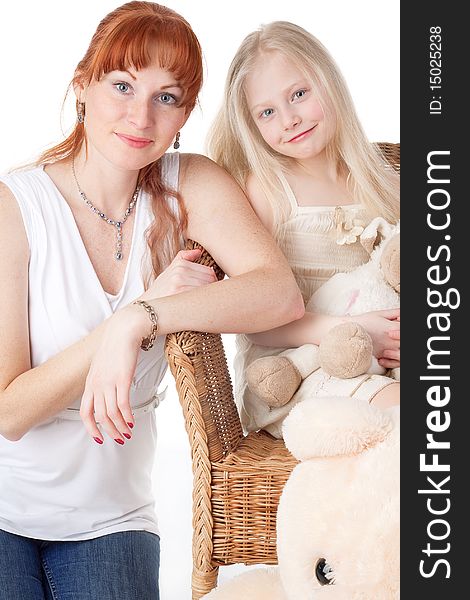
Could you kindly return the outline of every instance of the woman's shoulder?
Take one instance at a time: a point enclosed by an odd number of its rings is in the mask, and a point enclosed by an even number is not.
[[[15,243],[15,247],[27,249],[27,241],[23,214],[24,212],[21,208],[16,196],[10,186],[0,178],[0,221],[3,223],[8,223],[8,227],[3,232],[2,237],[10,240]]]
[[[216,191],[220,191],[221,187],[227,190],[231,188],[240,188],[230,174],[208,157],[201,154],[184,153],[186,154],[180,154],[180,189],[193,192],[196,192],[201,189]]]
[[[45,184],[44,177],[44,171],[42,167],[33,166],[35,167],[28,167],[20,170],[16,170],[0,176],[0,183],[2,198],[5,196],[14,196],[18,199],[19,196],[23,197],[29,193],[34,195],[34,192]]]
[[[180,173],[187,175],[200,176],[207,173],[220,171],[223,172],[223,169],[208,157],[204,155],[196,153],[179,153],[180,167]]]
[[[49,199],[54,191],[54,185],[42,166],[34,166],[10,172],[6,175],[0,176],[0,185],[1,219],[9,215],[14,218],[17,225],[25,228],[29,237],[36,226],[37,219],[43,219],[48,206],[53,206]]]
[[[0,181],[7,184],[11,182],[14,183],[19,182],[17,183],[23,182],[32,181],[39,177],[41,177],[43,173],[43,167],[34,165],[30,166],[13,170],[5,174],[0,174]]]
[[[0,211],[4,211],[10,205],[15,202],[15,198],[13,192],[7,184],[5,180],[4,182],[3,177],[0,180]]]

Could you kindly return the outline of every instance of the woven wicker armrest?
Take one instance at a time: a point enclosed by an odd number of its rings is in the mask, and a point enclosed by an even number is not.
[[[196,453],[201,452],[209,457],[211,461],[221,460],[226,454],[236,448],[243,436],[239,415],[233,397],[232,386],[222,342],[221,335],[190,331],[185,331],[168,335],[166,342],[166,357],[175,380],[178,393],[183,410],[187,432],[189,436],[194,461]],[[186,249],[200,248],[204,251],[198,263],[213,267],[219,280],[223,279],[225,274],[210,255],[197,243],[189,240]]]

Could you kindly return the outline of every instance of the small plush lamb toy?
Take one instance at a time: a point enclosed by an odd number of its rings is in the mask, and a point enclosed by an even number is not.
[[[341,600],[399,600],[399,423],[400,407],[396,406],[383,411],[361,400],[341,397],[310,398],[295,406],[284,421],[283,434],[288,448],[300,462],[293,470],[282,493],[277,515],[277,534],[278,568],[252,570],[237,576],[205,596],[204,600]]]
[[[342,378],[349,378],[366,373],[382,374],[386,372],[372,355],[372,341],[368,333],[358,322],[350,321],[332,328],[324,337],[320,345],[307,344],[296,349],[290,349],[277,356],[264,357],[254,361],[246,370],[247,383],[250,390],[270,407],[280,407],[290,401],[304,379],[318,367],[322,367],[327,374]],[[313,294],[306,307],[307,311],[339,316],[360,314],[372,311],[397,308],[400,302],[400,226],[390,224],[379,216],[366,227],[360,237],[361,243],[371,255],[369,261],[349,272],[335,274]],[[399,380],[399,370],[395,370],[393,376]]]

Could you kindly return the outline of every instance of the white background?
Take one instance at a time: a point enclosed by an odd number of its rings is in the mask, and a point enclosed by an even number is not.
[[[205,84],[201,98],[201,107],[196,109],[182,132],[180,152],[203,152],[204,137],[220,102],[227,68],[242,38],[261,24],[276,20],[288,20],[303,26],[320,39],[334,56],[348,83],[360,118],[370,140],[399,142],[399,0],[320,0],[241,0],[234,2],[207,0],[167,0],[166,4],[182,14],[190,23],[201,41],[205,58]],[[74,120],[72,96],[67,102],[61,119],[62,101],[76,65],[84,53],[100,19],[120,3],[114,0],[81,0],[74,2],[59,0],[23,0],[0,8],[0,55],[2,59],[0,74],[0,173],[35,158],[41,150],[62,138],[62,132],[68,132]],[[155,482],[162,540],[161,600],[185,600],[190,598],[191,546],[191,470],[188,445],[177,397],[171,379],[167,374],[168,396],[157,412],[159,437]],[[226,579],[244,567],[222,567],[220,579]],[[229,362],[233,354],[233,340],[226,335]]]

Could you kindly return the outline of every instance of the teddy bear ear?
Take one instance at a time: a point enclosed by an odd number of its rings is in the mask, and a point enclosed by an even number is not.
[[[365,450],[382,442],[389,434],[393,428],[393,424],[390,414],[358,398],[325,396],[309,398],[296,404],[284,421],[282,428],[284,441],[289,451],[300,461],[318,457],[349,455],[359,454]]]
[[[364,230],[360,236],[360,243],[370,255],[371,254],[376,245],[384,238],[389,236],[392,233],[394,226],[389,223],[382,217],[375,217]]]

